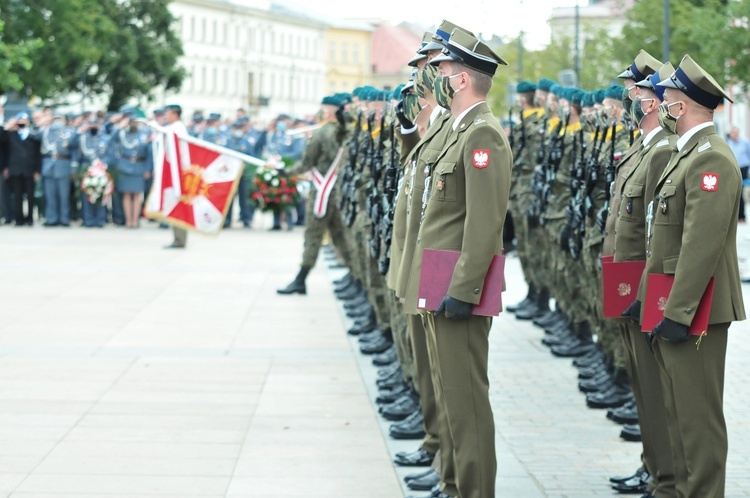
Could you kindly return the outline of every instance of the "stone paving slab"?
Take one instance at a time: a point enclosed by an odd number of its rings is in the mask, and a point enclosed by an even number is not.
[[[300,256],[302,231],[266,233],[270,221],[261,217],[253,230],[232,229],[215,238],[192,236],[187,251],[163,251],[171,234],[147,223],[141,230],[27,229],[0,228],[0,444],[0,498],[101,497],[329,497],[394,498],[408,493],[400,478],[415,469],[394,468],[390,460],[395,452],[416,449],[418,442],[388,440],[388,423],[378,417],[374,406],[376,369],[357,350],[356,339],[345,336],[347,322],[331,292],[331,280],[342,273],[320,265],[308,278],[308,296],[278,297],[274,290],[292,279]],[[604,410],[587,410],[570,360],[554,359],[540,342],[543,332],[505,313],[495,320],[490,337],[491,399],[495,413],[498,467],[497,496],[512,498],[612,497],[606,477],[629,472],[639,465],[640,445],[619,440],[619,427],[606,419]],[[746,321],[731,326],[727,365],[726,414],[730,437],[727,498],[750,496],[750,431],[747,424],[750,360]],[[525,291],[517,258],[508,259],[506,303],[518,302]],[[749,228],[742,226],[739,239],[740,255],[748,255]]]

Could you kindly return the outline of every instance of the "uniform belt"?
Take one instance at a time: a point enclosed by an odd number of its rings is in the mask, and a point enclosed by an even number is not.
[[[134,157],[130,157],[129,159],[131,163],[135,163],[143,161],[147,158],[146,157],[136,156],[132,156]]]
[[[50,157],[54,160],[61,159],[71,159],[71,155],[53,154],[52,153]]]

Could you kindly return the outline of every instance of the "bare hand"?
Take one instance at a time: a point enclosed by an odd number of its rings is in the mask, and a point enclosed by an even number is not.
[[[144,179],[149,180],[151,177],[151,173],[149,172],[144,172]]]
[[[33,177],[35,181],[37,181],[39,180],[41,176],[40,173],[34,173]],[[6,172],[7,174],[7,169]]]
[[[9,170],[7,169],[6,168],[3,172],[3,177],[6,179],[10,178],[9,177]]]

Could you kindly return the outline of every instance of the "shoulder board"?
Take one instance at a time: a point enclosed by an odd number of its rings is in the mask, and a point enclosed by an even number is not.
[[[710,142],[708,142],[698,148],[698,151],[699,153],[709,149],[712,147]]]
[[[480,117],[476,117],[474,121],[474,124],[481,124],[486,123],[486,120]]]
[[[666,138],[655,144],[656,149],[657,148],[670,145],[669,144],[669,139]]]

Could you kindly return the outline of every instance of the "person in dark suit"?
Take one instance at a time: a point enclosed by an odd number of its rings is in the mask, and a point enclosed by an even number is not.
[[[5,160],[2,164],[2,173],[9,185],[9,189],[14,198],[14,210],[16,226],[33,225],[33,206],[35,182],[39,177],[41,168],[40,137],[38,133],[33,132],[30,128],[29,115],[25,112],[20,112],[0,130],[0,140],[5,150]],[[23,198],[26,194],[28,210],[25,216],[23,209]]]

